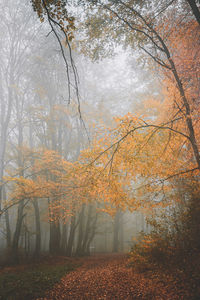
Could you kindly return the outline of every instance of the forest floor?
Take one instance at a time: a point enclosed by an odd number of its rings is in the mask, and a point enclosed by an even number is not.
[[[101,299],[114,300],[142,299],[149,300],[153,299],[166,300],[184,299],[185,300],[196,300],[200,298],[194,291],[197,287],[192,287],[192,291],[190,285],[182,273],[178,274],[174,274],[170,272],[166,273],[162,272],[148,271],[140,273],[135,270],[128,265],[128,257],[124,255],[118,255],[109,254],[105,255],[98,255],[86,258],[82,261],[83,263],[80,267],[63,277],[61,281],[53,287],[54,288],[46,293],[46,297],[36,299],[39,300],[59,300],[63,299],[84,300],[96,300]]]
[[[103,254],[89,257],[75,258],[68,258],[62,257],[50,258],[37,264],[31,264],[5,268],[0,271],[0,300],[27,300],[31,299],[44,300],[96,300],[100,299],[115,300],[122,300],[137,299],[151,300],[155,299],[162,300],[177,300],[181,299],[186,300],[196,300],[200,299],[200,287],[195,286],[191,286],[191,284],[182,272],[178,270],[164,272],[151,270],[140,272],[129,266],[129,261],[127,255],[113,254]]]

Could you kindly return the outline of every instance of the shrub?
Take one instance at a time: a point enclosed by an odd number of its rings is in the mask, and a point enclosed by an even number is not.
[[[149,221],[152,227],[152,230],[150,234],[141,233],[137,244],[132,249],[130,253],[130,264],[139,270],[145,270],[157,267],[167,267],[168,269],[175,266],[183,269],[187,271],[191,264],[194,265],[193,260],[200,254],[200,239],[199,235],[200,229],[200,203],[199,198],[192,196],[185,205],[181,204],[177,205],[166,214],[166,212],[155,219]]]

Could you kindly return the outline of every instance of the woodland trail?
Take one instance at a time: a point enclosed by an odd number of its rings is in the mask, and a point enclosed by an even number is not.
[[[143,299],[147,300],[156,299],[162,300],[163,299],[167,300],[178,299],[188,299],[185,294],[182,296],[182,287],[177,285],[172,279],[166,278],[166,282],[157,275],[144,273],[137,273],[127,266],[129,260],[123,255],[99,255],[85,258],[82,266],[63,277],[60,283],[54,286],[54,288],[47,293],[45,298],[40,298],[36,300],[59,300],[63,299],[68,300],[68,299],[79,300],[92,300],[103,299],[110,300],[114,299],[116,300]]]

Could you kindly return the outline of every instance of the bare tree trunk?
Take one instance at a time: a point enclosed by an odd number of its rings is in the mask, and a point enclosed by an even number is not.
[[[12,259],[14,263],[18,263],[19,262],[18,251],[18,247],[19,241],[22,225],[23,219],[25,215],[23,213],[24,208],[25,204],[25,200],[22,199],[19,204],[18,206],[18,210],[16,226],[15,231],[13,238],[12,247]],[[23,176],[24,174],[23,168],[24,166],[23,159],[21,151],[21,148],[23,144],[23,131],[22,120],[21,111],[19,105],[18,99],[16,97],[16,106],[17,118],[18,138],[18,155],[17,162],[18,166],[20,169],[20,174],[18,175]]]
[[[200,11],[197,5],[196,6],[196,1],[194,0],[187,0],[188,4],[189,4],[194,15],[196,19],[200,26]]]
[[[18,210],[17,221],[13,238],[11,253],[11,260],[13,263],[17,263],[19,262],[18,249],[19,241],[21,230],[23,220],[24,216],[23,213],[24,205],[24,201],[25,200],[21,201],[18,207]]]
[[[24,229],[24,236],[25,244],[24,246],[25,250],[26,258],[28,258],[30,254],[30,233],[27,226],[25,222],[25,217],[24,220],[24,225],[23,223]]]
[[[123,216],[123,212],[121,212],[120,220],[120,224],[119,237],[120,247],[120,251],[123,252],[124,250],[124,229]]]
[[[58,221],[57,222],[53,221],[55,222],[50,222],[50,236],[49,247],[50,253],[54,255],[55,254],[59,254],[60,252],[60,237],[61,239],[60,225]]]
[[[6,236],[7,248],[9,249],[11,246],[11,231],[10,227],[9,214],[7,209],[5,212],[6,229]]]
[[[66,255],[70,257],[72,256],[73,245],[75,236],[76,224],[76,217],[74,214],[71,218],[70,230],[69,235],[67,246]]]
[[[40,255],[41,249],[41,232],[40,217],[40,213],[38,201],[37,199],[33,199],[32,203],[34,208],[35,218],[35,229],[36,233],[35,240],[35,246],[34,255],[37,259]],[[32,150],[34,147],[34,141],[32,127],[31,122],[29,124],[29,145]],[[31,161],[32,167],[34,164],[34,160],[32,157]],[[32,178],[35,179],[35,177],[33,174]],[[29,120],[31,121],[31,119]]]
[[[63,224],[62,228],[61,243],[61,252],[62,254],[66,254],[67,246],[67,224],[65,224],[67,223]]]
[[[90,234],[91,229],[92,213],[92,206],[93,205],[89,204],[87,217],[87,221],[85,229],[85,232],[82,244],[82,248],[81,250],[82,254],[85,254],[86,252],[86,246],[88,242]]]
[[[78,238],[76,250],[76,255],[78,256],[83,254],[82,251],[82,246],[84,234],[84,220],[85,214],[84,216],[85,210],[85,204],[82,204],[81,213],[80,211],[79,218],[79,225]]]
[[[3,194],[3,184],[2,186],[3,180],[4,171],[5,159],[5,155],[7,140],[7,136],[8,128],[11,116],[12,109],[13,97],[11,85],[13,84],[13,74],[10,74],[8,92],[8,101],[7,110],[5,104],[5,100],[0,101],[1,117],[0,123],[1,121],[0,143],[0,210],[1,210]]]
[[[96,231],[96,226],[98,218],[98,215],[97,212],[91,226],[90,235],[87,242],[86,249],[86,254],[88,254],[89,256],[90,252],[90,246],[92,241],[93,241]]]
[[[114,220],[114,225],[113,240],[113,247],[112,252],[118,252],[119,248],[119,238],[120,222],[120,213],[119,209],[116,213]]]
[[[35,214],[35,228],[36,232],[35,243],[35,248],[34,255],[37,259],[40,255],[41,249],[41,233],[40,218],[40,214],[39,207],[37,199],[35,199],[32,201],[33,205]]]
[[[10,226],[9,213],[7,209],[5,212],[5,217],[6,231],[6,235],[7,249],[10,249],[11,247],[11,230]],[[7,198],[5,188],[4,186],[3,191],[3,197],[5,201]]]

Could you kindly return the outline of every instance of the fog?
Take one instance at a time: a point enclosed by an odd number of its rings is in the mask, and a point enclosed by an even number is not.
[[[46,22],[41,23],[28,2],[19,0],[13,1],[1,0],[0,36],[0,157],[0,177],[1,185],[0,189],[1,221],[0,244],[2,261],[9,260],[16,262],[23,258],[38,257],[43,253],[60,254],[70,256],[103,252],[128,252],[136,241],[140,231],[148,232],[150,228],[142,212],[123,210],[119,209],[112,215],[104,211],[103,203],[99,204],[96,198],[87,202],[75,201],[80,198],[79,189],[74,193],[73,198],[65,210],[59,207],[59,217],[55,220],[51,219],[50,204],[54,201],[59,201],[55,197],[53,192],[49,192],[48,197],[43,195],[46,186],[41,187],[41,196],[33,193],[32,182],[39,185],[40,181],[36,178],[39,172],[34,163],[40,155],[46,155],[46,163],[41,172],[48,172],[49,165],[48,158],[53,160],[54,174],[46,175],[53,182],[59,182],[59,175],[56,175],[56,159],[51,158],[52,153],[56,153],[65,160],[72,163],[79,161],[79,156],[82,150],[88,148],[100,126],[112,126],[113,117],[122,116],[130,112],[134,112],[135,107],[147,96],[150,91],[156,96],[159,92],[158,78],[147,68],[144,62],[139,64],[137,52],[131,54],[118,47],[113,57],[106,58],[95,62],[81,53],[79,47],[73,47],[72,52],[79,79],[78,87],[74,81],[73,71],[70,66],[69,71],[71,86],[67,77],[66,68],[58,41]],[[24,196],[19,196],[19,186],[24,188]],[[65,47],[65,55],[70,63],[69,51]],[[80,99],[80,112],[78,109],[77,88]],[[25,179],[32,180],[28,187]],[[69,86],[71,95],[69,100]]]

